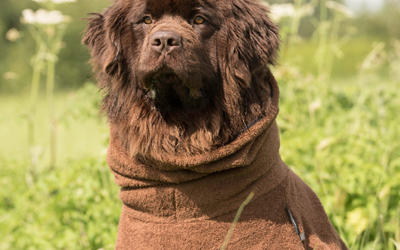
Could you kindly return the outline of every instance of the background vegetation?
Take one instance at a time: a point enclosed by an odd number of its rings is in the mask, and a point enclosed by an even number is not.
[[[290,1],[270,0],[269,4],[288,3],[292,5],[271,5],[273,14],[281,29],[282,41],[280,65],[273,69],[281,88],[280,114],[278,119],[282,139],[281,154],[286,163],[306,181],[320,197],[329,216],[342,237],[351,249],[400,249],[400,122],[399,114],[400,100],[400,8],[397,0],[386,0],[383,9],[353,13],[345,7],[326,0],[296,0]],[[50,6],[27,0],[1,0],[0,21],[0,249],[113,249],[121,206],[116,185],[105,161],[108,133],[106,122],[97,113],[100,95],[92,80],[87,49],[79,43],[86,24],[82,19],[89,12],[98,12],[111,3],[106,0],[91,0]],[[31,25],[21,21],[22,9],[36,10],[40,7],[60,10],[71,19],[56,28]],[[62,28],[66,31],[59,43],[50,40]],[[40,76],[36,93],[33,78],[35,72]],[[42,32],[43,41],[34,40],[35,32]],[[54,77],[48,72],[54,62],[56,68]],[[40,50],[40,43],[46,44],[44,52]],[[53,44],[56,50],[50,50],[49,44]]]

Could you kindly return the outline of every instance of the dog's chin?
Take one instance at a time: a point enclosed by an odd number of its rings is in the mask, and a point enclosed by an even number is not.
[[[147,97],[151,100],[151,104],[164,116],[169,116],[178,112],[182,114],[186,113],[190,113],[199,109],[205,105],[205,101],[200,90],[192,89],[185,84],[184,80],[170,68],[165,66],[161,68],[146,74],[143,79],[145,89],[147,93]]]

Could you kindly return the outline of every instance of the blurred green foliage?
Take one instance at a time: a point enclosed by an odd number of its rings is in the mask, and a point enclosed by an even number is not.
[[[38,4],[30,0],[1,0],[0,17],[0,93],[14,93],[22,91],[28,91],[32,69],[31,60],[35,45],[25,25],[20,22],[21,11],[28,8],[35,10],[39,8]],[[89,58],[87,50],[80,41],[87,22],[83,20],[89,12],[100,12],[112,2],[109,0],[80,0],[76,3],[62,5],[62,12],[72,18],[64,40],[64,48],[61,52],[57,66],[56,89],[68,89],[80,87],[83,83],[92,78],[91,69],[87,62]],[[363,13],[356,18],[348,21],[356,35],[352,38],[356,41],[344,46],[346,52],[340,62],[335,62],[335,69],[341,74],[334,74],[334,77],[348,77],[354,75],[354,69],[358,67],[363,55],[369,51],[372,41],[384,41],[390,43],[391,39],[400,39],[400,22],[396,21],[400,13],[400,6],[396,1],[385,0],[385,6],[383,10],[376,13]],[[310,39],[317,25],[312,19],[320,14],[317,7],[313,17],[302,18],[299,29],[299,35],[304,39]],[[7,32],[13,28],[20,32],[20,37],[13,42],[6,39]],[[277,3],[292,2],[288,0],[269,0],[268,3]],[[313,45],[306,44],[304,49],[307,51]],[[347,28],[341,32],[350,32]],[[316,1],[308,0],[303,3]]]
[[[17,92],[29,90],[32,71],[31,60],[35,50],[35,45],[30,33],[25,25],[21,23],[22,10],[27,9],[37,10],[40,6],[36,3],[30,0],[1,0],[0,7],[0,92]],[[89,57],[86,47],[81,44],[81,38],[86,25],[85,17],[91,12],[100,12],[112,2],[108,0],[81,0],[76,3],[65,4],[61,5],[63,14],[67,15],[71,17],[71,22],[64,38],[64,47],[61,51],[56,69],[56,88],[61,89],[68,89],[80,87],[83,83],[92,78],[91,67],[87,62]],[[7,32],[13,28],[20,32],[20,38],[13,42],[6,39]],[[11,77],[7,77],[6,72],[12,72],[16,74]]]
[[[310,185],[320,198],[331,220],[350,249],[361,250],[367,249],[396,250],[393,241],[400,242],[400,143],[398,139],[400,134],[400,119],[397,114],[400,103],[399,83],[385,81],[385,85],[376,80],[371,81],[361,77],[352,82],[344,81],[335,81],[328,85],[324,85],[312,78],[308,78],[291,71],[280,68],[275,73],[280,76],[280,86],[281,98],[278,122],[281,133],[281,154],[285,162]]]
[[[400,119],[398,114],[400,105],[400,24],[397,20],[400,13],[398,0],[386,0],[383,10],[372,13],[362,13],[356,17],[334,22],[335,12],[327,12],[326,19],[321,21],[321,9],[318,5],[322,0],[294,0],[303,5],[314,4],[314,14],[300,18],[298,28],[291,17],[281,20],[279,24],[285,39],[282,44],[280,65],[273,69],[281,88],[280,114],[277,119],[281,132],[281,154],[286,163],[306,181],[319,196],[332,222],[351,249],[400,250]],[[37,104],[38,111],[34,119],[37,144],[34,154],[28,152],[26,121],[29,110],[28,92],[32,75],[31,59],[35,50],[35,44],[25,25],[20,22],[22,9],[38,9],[39,5],[29,0],[1,0],[0,23],[0,187],[0,249],[113,249],[121,206],[116,185],[105,161],[106,148],[108,144],[108,131],[106,123],[98,114],[101,95],[94,83],[86,82],[92,77],[87,50],[80,42],[86,23],[83,19],[88,12],[99,12],[112,2],[107,0],[80,0],[76,3],[62,5],[62,13],[72,17],[64,39],[65,45],[59,56],[56,71],[55,120],[57,131],[57,150],[59,156],[55,170],[47,165],[49,156],[48,119],[45,96],[41,94]],[[33,172],[30,168],[33,154],[37,163]],[[293,2],[289,0],[270,0],[269,3]],[[319,62],[328,62],[321,72]],[[13,40],[8,32],[16,29]],[[328,72],[330,59],[334,63]],[[336,24],[339,30],[332,32]]]

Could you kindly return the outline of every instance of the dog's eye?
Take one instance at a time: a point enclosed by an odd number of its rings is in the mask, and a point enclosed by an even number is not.
[[[144,16],[143,22],[146,24],[151,24],[153,20],[152,19],[150,16],[146,16],[145,18]]]
[[[206,21],[205,20],[204,18],[200,16],[196,16],[194,20],[194,23],[197,24],[202,24]]]

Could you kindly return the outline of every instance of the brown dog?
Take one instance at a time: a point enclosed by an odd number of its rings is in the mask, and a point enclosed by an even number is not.
[[[228,245],[228,249],[347,249],[328,219],[317,197],[280,159],[278,130],[275,121],[278,110],[279,90],[268,66],[275,63],[279,41],[278,29],[267,16],[265,7],[253,0],[117,0],[102,14],[96,14],[91,18],[83,42],[91,48],[92,63],[106,95],[103,101],[103,110],[107,115],[111,126],[108,163],[121,189],[120,197],[123,204],[116,249],[220,249],[238,208],[250,193],[254,192],[254,198],[242,214]]]

